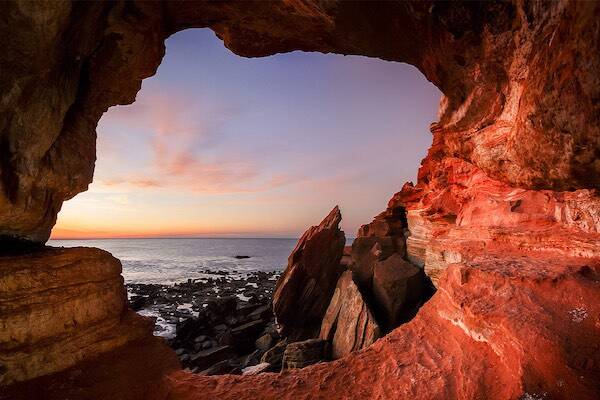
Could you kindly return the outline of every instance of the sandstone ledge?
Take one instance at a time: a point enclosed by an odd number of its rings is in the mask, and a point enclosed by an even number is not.
[[[4,384],[27,379],[61,370],[83,360],[122,345],[131,340],[151,335],[152,323],[127,309],[127,298],[121,275],[121,264],[116,258],[102,250],[91,248],[44,248],[30,254],[0,257],[0,363],[3,367],[0,383]]]

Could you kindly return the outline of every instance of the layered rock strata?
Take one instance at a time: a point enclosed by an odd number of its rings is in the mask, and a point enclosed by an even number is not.
[[[409,234],[405,259],[424,268],[438,290],[414,318],[368,348],[335,362],[278,375],[208,378],[177,372],[166,377],[156,399],[222,398],[413,398],[496,399],[518,398],[595,399],[600,397],[598,283],[600,206],[597,190],[600,185],[600,79],[600,32],[597,28],[600,2],[555,1],[551,2],[368,2],[289,0],[277,2],[5,2],[0,17],[0,87],[0,243],[17,241],[45,242],[63,201],[85,189],[91,180],[95,155],[95,125],[108,106],[132,103],[143,79],[154,73],[164,53],[164,39],[174,32],[191,27],[211,27],[231,50],[247,57],[297,50],[358,54],[412,64],[443,92],[438,122],[432,125],[433,145],[421,167],[416,185],[408,185],[391,200],[389,210],[405,208]],[[371,264],[355,258],[366,273],[360,280],[372,286]],[[19,313],[8,306],[2,313],[3,321]],[[372,256],[390,251],[383,240]],[[24,364],[36,366],[23,354]]]
[[[107,252],[92,248],[73,248],[69,249],[45,248],[29,254],[0,257],[0,366],[0,385],[28,379],[63,369],[103,352],[109,351],[130,341],[151,335],[153,327],[151,322],[127,309],[127,298],[121,275],[121,263]]]
[[[406,207],[410,235],[407,240],[408,259],[421,266],[436,286],[441,274],[448,264],[469,259],[474,251],[491,251],[508,245],[520,249],[524,255],[534,252],[553,254],[558,257],[581,257],[595,259],[600,256],[600,197],[595,189],[583,189],[571,192],[539,191],[516,188],[489,177],[477,167],[460,159],[448,158],[438,161],[430,154],[419,171],[419,183],[415,186],[408,184],[390,200],[389,208]]]
[[[597,2],[466,2],[452,3],[428,1],[374,2],[288,0],[279,2],[245,1],[224,3],[211,1],[127,2],[4,2],[0,20],[2,88],[0,107],[0,237],[45,242],[63,201],[86,189],[92,179],[95,156],[95,125],[109,106],[132,103],[143,79],[154,74],[164,54],[164,40],[174,32],[193,27],[211,27],[231,50],[243,56],[263,56],[285,51],[298,50],[357,54],[413,64],[444,93],[438,120],[440,150],[435,157],[452,156],[473,164],[490,177],[516,187],[565,191],[600,186],[598,95],[600,91],[598,46],[600,38],[594,24],[600,8]]]

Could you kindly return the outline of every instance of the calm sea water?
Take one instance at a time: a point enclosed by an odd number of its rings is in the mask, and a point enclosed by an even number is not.
[[[202,270],[220,270],[246,272],[255,271],[281,271],[287,264],[287,258],[297,243],[297,239],[233,238],[179,238],[175,239],[109,239],[87,240],[50,240],[47,244],[52,246],[75,247],[80,246],[101,248],[111,253],[122,261],[125,283],[154,283],[169,284],[186,281],[190,278],[202,278]],[[235,259],[236,255],[251,256],[246,259]]]

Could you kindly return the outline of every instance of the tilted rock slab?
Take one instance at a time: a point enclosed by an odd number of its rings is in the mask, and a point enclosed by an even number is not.
[[[311,227],[303,234],[289,258],[287,267],[277,282],[273,297],[273,308],[276,319],[284,336],[289,336],[293,339],[305,339],[318,336],[322,319],[329,304],[339,277],[344,270],[340,263],[345,243],[345,235],[338,227],[342,217],[337,205],[318,226]]]
[[[353,280],[351,271],[345,271],[339,279],[329,306],[321,324],[320,338],[331,342],[331,354],[334,359],[340,358],[360,349],[367,347],[380,337],[381,331],[370,310]]]

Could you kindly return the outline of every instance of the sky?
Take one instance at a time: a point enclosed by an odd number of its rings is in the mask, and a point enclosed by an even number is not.
[[[64,203],[52,234],[53,238],[155,237],[299,237],[309,226],[318,224],[335,205],[339,205],[343,216],[342,228],[349,237],[386,207],[388,200],[407,181],[415,181],[418,167],[432,140],[427,126],[436,119],[440,92],[413,66],[363,57],[301,52],[293,52],[262,58],[244,58],[233,55],[209,29],[189,29],[167,39],[165,56],[156,75],[145,80],[133,105],[111,107],[98,123],[97,158],[94,180],[87,191]]]

